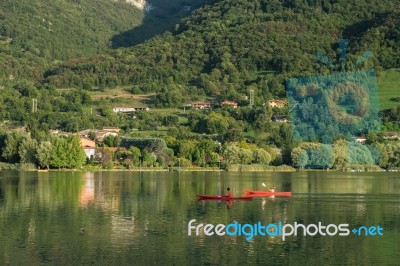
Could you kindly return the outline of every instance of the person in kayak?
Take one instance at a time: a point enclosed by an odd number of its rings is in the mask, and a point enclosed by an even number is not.
[[[232,190],[231,192],[229,186],[227,189],[227,195],[226,196],[230,198],[234,196],[233,195]]]
[[[275,186],[271,187],[273,188],[269,188],[267,189],[271,192],[275,192]],[[267,185],[264,183],[262,183],[262,186],[265,188],[267,188]]]

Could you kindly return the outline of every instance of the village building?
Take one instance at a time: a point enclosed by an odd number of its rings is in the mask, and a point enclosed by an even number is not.
[[[136,110],[137,111],[148,111],[151,109],[148,107],[136,107],[138,106],[134,107]]]
[[[200,101],[196,101],[198,102],[193,102],[191,103],[191,107],[194,109],[198,109],[202,110],[209,109],[213,109],[213,104],[210,102]]]
[[[61,132],[58,130],[49,130],[48,132],[51,134],[58,134]]]
[[[237,108],[238,106],[238,104],[236,102],[232,101],[228,101],[224,100],[226,101],[221,102],[221,107],[226,106],[230,106],[234,108]]]
[[[96,145],[95,141],[92,140],[84,137],[80,137],[80,142],[81,146],[83,149],[85,153],[87,158],[90,159],[90,158],[95,156],[96,150]]]
[[[82,147],[96,147],[96,145],[95,141],[92,140],[84,137],[81,137],[80,139],[80,143]]]
[[[287,100],[285,99],[270,99],[272,100],[268,100],[267,103],[270,107],[284,108],[287,104]]]
[[[76,133],[66,132],[59,130],[49,130],[48,132],[51,134],[58,135],[66,137],[73,135],[76,135]]]
[[[118,113],[132,113],[138,111],[149,111],[150,109],[150,108],[145,106],[143,107],[113,107],[113,112]]]
[[[94,132],[96,130],[87,129],[85,130],[83,130],[78,133],[79,137],[84,138],[89,138],[89,136],[90,132]]]
[[[282,123],[288,123],[291,121],[287,118],[282,116],[275,116],[271,119],[275,122]]]
[[[137,110],[133,107],[113,107],[113,112],[118,113],[132,113],[136,111]]]
[[[383,135],[383,139],[390,140],[399,140],[400,138],[399,139],[399,134],[396,132],[384,132]]]
[[[367,140],[366,138],[361,136],[358,136],[353,138],[355,142],[360,144],[364,144]]]
[[[116,127],[103,127],[102,130],[112,132],[118,133],[122,130],[120,128]]]

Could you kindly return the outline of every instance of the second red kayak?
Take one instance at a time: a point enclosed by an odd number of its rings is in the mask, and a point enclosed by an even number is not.
[[[264,197],[271,196],[277,196],[290,197],[292,196],[292,192],[280,192],[262,191],[257,191],[245,190],[244,192],[244,196],[257,197],[257,196],[260,197],[266,196]]]
[[[227,200],[225,201],[234,200],[252,200],[253,197],[251,196],[232,197],[231,197],[215,195],[197,195],[197,198],[200,200]]]

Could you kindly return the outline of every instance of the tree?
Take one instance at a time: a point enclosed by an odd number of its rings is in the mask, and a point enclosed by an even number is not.
[[[96,139],[96,133],[92,131],[91,130],[88,134],[89,139],[94,140]]]
[[[68,136],[66,140],[67,146],[66,144],[67,152],[67,167],[72,168],[78,168],[82,166],[86,161],[86,155],[82,147],[81,148],[80,140],[78,136]]]
[[[19,152],[19,147],[21,143],[22,143],[24,139],[28,138],[28,136],[19,132],[12,132],[6,136],[2,156],[10,163],[16,163],[20,162],[21,158]]]
[[[37,160],[36,152],[37,148],[37,141],[34,139],[28,138],[26,138],[22,140],[21,143],[18,148],[18,153],[20,157],[20,162],[23,163],[30,163],[35,164]]]
[[[316,160],[316,162],[318,165],[322,165],[323,168],[331,168],[333,165],[333,151],[331,145],[325,144],[323,145],[322,145],[321,149],[318,150],[319,154]]]
[[[355,143],[349,143],[348,148],[348,159],[349,163],[354,164],[373,164],[374,162],[372,155],[369,149],[364,145],[359,144]]]
[[[303,169],[308,163],[308,156],[306,151],[302,151],[304,152],[301,152],[298,158],[297,165],[300,169]]]
[[[307,151],[300,147],[297,147],[293,149],[291,153],[291,158],[294,166],[299,168],[301,169],[305,167],[308,163],[308,156]]]
[[[253,156],[253,155],[252,151],[247,149],[239,148],[239,159],[241,164],[247,164],[251,163]]]
[[[389,166],[394,167],[399,167],[400,165],[400,144],[392,144],[390,150],[391,148],[391,154],[389,158]]]
[[[114,136],[111,135],[104,137],[103,142],[104,146],[109,147],[119,147],[121,143],[121,138],[118,136]]]
[[[102,152],[101,163],[103,168],[106,169],[112,169],[113,167],[113,153],[107,148],[103,148]]]
[[[200,141],[197,146],[201,155],[201,163],[207,163],[211,161],[211,154],[215,152],[219,146],[217,142],[209,139],[204,139]]]
[[[53,145],[52,144],[50,141],[42,141],[38,146],[36,152],[36,157],[40,166],[42,167],[46,167],[48,170],[51,161],[51,157]]]
[[[181,157],[185,158],[191,161],[192,161],[193,157],[193,155],[198,144],[199,143],[195,140],[182,140],[184,141],[180,141],[178,145],[179,146],[178,151],[178,156]]]
[[[67,167],[67,158],[66,141],[64,137],[58,136],[54,136],[51,142],[53,146],[53,149],[51,150],[50,161],[50,166],[58,168],[62,168]]]
[[[348,163],[348,153],[347,155],[348,147],[348,143],[347,141],[343,139],[339,139],[334,142],[333,147],[334,164],[337,169],[345,169]]]
[[[153,164],[157,161],[157,157],[153,152],[145,150],[143,153],[143,162],[144,166],[151,167],[155,165]]]
[[[229,144],[224,147],[223,150],[222,154],[224,158],[224,161],[229,164],[235,164],[240,163],[240,148],[235,145]]]
[[[131,152],[133,164],[137,166],[140,164],[140,158],[142,155],[142,154],[139,149],[140,148],[134,147],[136,146],[131,146],[129,149],[130,154]]]
[[[253,162],[256,163],[269,164],[271,161],[271,155],[265,150],[261,148],[253,150]]]

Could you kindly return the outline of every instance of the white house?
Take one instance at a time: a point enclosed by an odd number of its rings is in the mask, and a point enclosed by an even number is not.
[[[120,113],[118,112],[125,113],[129,113],[134,112],[137,110],[133,107],[113,107],[113,111],[116,113]]]

